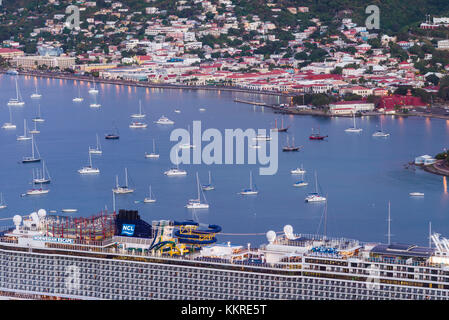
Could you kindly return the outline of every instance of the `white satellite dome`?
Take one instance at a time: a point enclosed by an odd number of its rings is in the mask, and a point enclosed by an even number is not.
[[[39,222],[39,218],[37,212],[32,212],[30,215],[30,216],[33,221],[33,222],[37,223]]]
[[[271,230],[267,232],[266,235],[267,239],[269,243],[273,243],[276,238],[276,232]]]
[[[37,213],[39,218],[41,218],[41,219],[45,217],[47,212],[46,211],[45,209],[39,209]]]
[[[293,227],[290,225],[285,225],[283,229],[284,232],[288,240],[289,239],[291,240],[294,239],[293,231]]]
[[[13,218],[13,222],[15,226],[19,226],[22,221],[22,217],[19,215],[15,215]]]

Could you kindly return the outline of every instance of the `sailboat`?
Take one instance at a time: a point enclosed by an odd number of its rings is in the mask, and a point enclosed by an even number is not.
[[[179,163],[177,160],[176,167],[177,168],[171,168],[171,169],[164,172],[165,175],[170,176],[176,176],[187,175],[187,172],[185,170],[179,169]]]
[[[40,175],[38,170],[37,169],[36,176],[35,178],[33,173],[33,183],[38,184],[47,184],[51,182],[51,178],[47,168],[45,165],[45,161],[42,161],[43,165],[42,166],[42,170]]]
[[[155,151],[155,141],[153,138],[153,152],[151,153],[145,153],[145,158],[159,158],[159,153],[158,155]]]
[[[287,131],[289,127],[284,127],[283,122],[283,117],[282,120],[281,126],[279,129],[277,126],[277,119],[275,119],[275,127],[271,129],[271,131],[282,132],[287,132]]]
[[[202,189],[205,191],[210,191],[215,189],[216,188],[212,185],[211,180],[211,173],[209,170],[209,183],[205,185],[202,186]]]
[[[327,134],[326,136],[320,134],[320,132],[318,128],[318,132],[314,132],[313,128],[312,130],[312,134],[309,137],[310,140],[324,140],[327,136],[328,138]]]
[[[192,144],[188,143],[184,144],[183,144],[179,146],[182,149],[192,149],[196,147]],[[193,137],[193,134],[190,134],[190,126],[188,126],[189,136]]]
[[[97,103],[96,94],[94,97],[94,103],[91,103],[90,106],[92,108],[100,108],[101,106],[102,105]]]
[[[34,99],[42,98],[41,97],[42,95],[38,93],[37,87],[37,83],[35,86],[35,93],[31,94],[31,95],[30,97]]]
[[[18,141],[31,140],[31,137],[27,135],[28,127],[27,129],[26,119],[24,119],[24,135],[16,137]]]
[[[37,150],[37,146],[34,141],[34,136],[32,135],[32,155],[28,157],[23,157],[22,162],[23,163],[28,163],[39,162],[41,161],[38,149]],[[38,157],[35,156],[35,148],[38,155]]]
[[[358,128],[356,127],[355,114],[354,112],[353,114],[353,119],[354,123],[353,121],[354,126],[350,128],[345,129],[345,132],[351,132],[358,133],[362,131],[364,129]]]
[[[48,189],[43,189],[41,185],[41,188],[35,188],[28,190],[27,189],[26,195],[40,195],[49,193],[50,190]]]
[[[94,87],[92,88],[88,91],[90,94],[94,94],[98,93],[98,90],[96,89],[96,85],[94,81]]]
[[[16,90],[16,98],[12,98],[8,101],[7,105],[10,106],[23,106],[25,103],[22,99],[20,95],[17,81],[17,77],[15,80]]]
[[[26,194],[24,195],[40,195],[49,193],[50,190],[48,189],[44,189],[42,186],[42,182],[40,185],[40,188],[34,188],[27,190]],[[34,179],[34,170],[33,172],[33,181]]]
[[[292,137],[292,145],[289,144],[289,140],[287,135],[287,145],[282,148],[283,151],[286,152],[291,152],[298,151],[303,147],[301,146],[295,146],[294,143],[294,137]]]
[[[134,121],[128,126],[131,128],[145,128],[149,125],[143,122],[135,121]]]
[[[118,130],[115,126],[113,133],[107,134],[105,135],[105,139],[112,140],[119,139]]]
[[[132,113],[131,118],[142,118],[147,117],[145,116],[147,115],[142,113],[142,109],[141,100],[139,100],[139,113],[137,114],[133,114]]]
[[[149,187],[149,197],[145,197],[144,199],[144,203],[155,203],[156,201],[155,197],[154,199],[153,197],[151,188],[151,184]]]
[[[209,208],[209,204],[206,201],[204,194],[203,195],[205,202],[203,203],[201,203],[200,192],[200,187],[198,175],[198,171],[196,174],[197,182],[198,198],[196,199],[190,199],[187,204],[186,207],[186,208],[191,209],[207,209]]]
[[[89,153],[92,154],[100,154],[101,156],[102,152],[101,147],[99,140],[98,134],[96,134],[97,144],[96,148],[93,148],[89,147]]]
[[[258,194],[258,190],[254,187],[253,188],[252,179],[252,171],[250,171],[250,183],[249,188],[245,189],[244,189],[239,193],[242,195],[256,195]]]
[[[80,93],[80,87],[78,91],[79,91],[78,97],[73,98],[72,101],[75,102],[82,102],[84,100],[81,96]]]
[[[163,115],[156,121],[155,122],[156,124],[171,125],[175,124],[173,123],[175,122],[169,119]]]
[[[0,209],[5,209],[7,206],[3,199],[3,196],[1,192],[0,195]]]
[[[40,132],[37,128],[37,122],[34,122],[34,129],[30,130],[29,133],[34,134],[39,134]]]
[[[305,199],[306,202],[319,202],[326,201],[326,197],[322,196],[318,193],[318,185],[317,178],[317,174],[315,171],[315,192],[313,193],[309,193],[307,197]]]
[[[97,168],[93,168],[92,163],[91,153],[89,152],[88,151],[89,159],[89,165],[82,168],[78,170],[78,173],[83,174],[99,174],[100,172],[101,171]]]
[[[306,172],[307,171],[303,169],[303,165],[301,165],[301,168],[298,168],[291,170],[291,174],[305,174]]]
[[[46,120],[41,117],[41,114],[40,103],[38,106],[38,116],[32,119],[33,122],[43,122]]]
[[[128,185],[128,177],[127,168],[125,168],[125,186],[119,186],[118,183],[118,176],[116,176],[116,188],[112,189],[112,191],[116,194],[125,194],[134,192],[134,189],[129,188]]]
[[[11,108],[9,107],[8,106],[9,110],[10,118],[10,122],[4,123],[2,126],[3,129],[16,129],[16,125],[12,123],[12,117]]]
[[[390,134],[386,132],[383,131],[383,128],[382,121],[380,121],[381,126],[381,130],[378,130],[371,136],[376,137],[386,137],[390,136]]]

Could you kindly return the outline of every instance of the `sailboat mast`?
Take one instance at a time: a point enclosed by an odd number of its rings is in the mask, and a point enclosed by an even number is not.
[[[34,159],[34,137],[32,134],[32,159]]]
[[[198,172],[196,172],[197,184],[198,199],[199,202],[200,200],[200,188],[199,183]]]
[[[126,185],[124,186],[128,187],[128,179],[127,168],[125,168],[125,179]]]
[[[252,189],[252,171],[250,171],[250,189]]]
[[[317,176],[316,170],[315,172],[315,192],[318,193]]]

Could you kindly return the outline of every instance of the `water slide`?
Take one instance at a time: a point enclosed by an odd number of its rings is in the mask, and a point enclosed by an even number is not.
[[[199,223],[192,221],[188,221],[180,222],[174,221],[174,225],[179,227],[179,230],[175,230],[175,235],[178,239],[179,243],[189,244],[194,245],[206,245],[214,243],[218,240],[215,237],[217,233],[221,232],[222,228],[217,225],[204,225],[208,229],[197,229],[200,227]]]

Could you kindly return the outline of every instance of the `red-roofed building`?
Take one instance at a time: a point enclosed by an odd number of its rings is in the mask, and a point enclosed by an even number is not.
[[[24,56],[24,52],[20,50],[16,49],[6,48],[0,48],[0,57],[4,58],[5,59],[11,59],[14,57],[20,56]]]
[[[382,97],[381,102],[380,100],[379,108],[385,109],[386,111],[390,110],[394,110],[396,106],[398,106],[402,108],[425,107],[426,103],[423,102],[420,97],[416,97],[411,95],[392,95],[390,96],[386,96]]]

